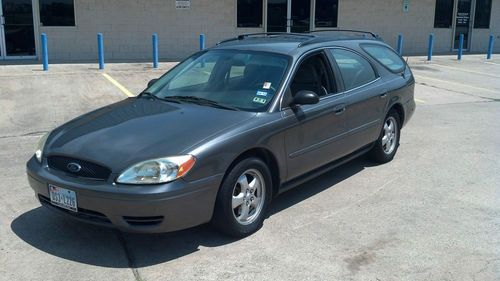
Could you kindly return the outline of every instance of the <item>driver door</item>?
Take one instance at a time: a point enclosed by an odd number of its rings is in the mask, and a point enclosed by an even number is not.
[[[328,163],[343,156],[344,148],[347,144],[345,140],[346,127],[345,110],[346,101],[345,94],[338,92],[339,86],[335,73],[323,51],[306,56],[299,64],[287,89],[282,105],[283,109],[282,114],[289,124],[289,128],[285,133],[285,146],[287,157],[287,179],[290,180],[305,173]],[[320,96],[319,104],[294,106],[290,106],[294,95],[301,90],[313,91]]]

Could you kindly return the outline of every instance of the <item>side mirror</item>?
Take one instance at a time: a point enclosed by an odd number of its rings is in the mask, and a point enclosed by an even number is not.
[[[317,104],[319,101],[319,96],[315,93],[311,91],[306,90],[302,90],[298,92],[297,92],[294,97],[292,103],[292,105],[298,105]]]
[[[147,85],[148,88],[152,86],[152,85],[158,81],[158,79],[153,79],[149,81]]]

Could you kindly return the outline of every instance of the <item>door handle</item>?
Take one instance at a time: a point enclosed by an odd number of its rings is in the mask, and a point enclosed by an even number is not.
[[[346,109],[346,105],[345,104],[342,104],[335,106],[334,109],[333,108],[335,114],[338,115],[342,114]]]
[[[387,92],[385,92],[379,96],[381,97],[379,98],[386,98],[387,96]]]

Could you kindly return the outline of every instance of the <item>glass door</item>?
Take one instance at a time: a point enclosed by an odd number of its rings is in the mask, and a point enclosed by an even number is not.
[[[32,0],[0,0],[2,15],[2,22],[0,36],[1,34],[0,42],[3,58],[30,58],[35,56],[35,45],[34,24]]]
[[[292,0],[291,11],[291,32],[298,33],[308,32],[310,29],[311,5],[310,0]]]
[[[311,0],[267,0],[267,32],[306,32],[310,30],[311,4]]]
[[[287,32],[288,18],[287,16],[288,12],[288,0],[268,0],[267,9],[267,32]]]
[[[470,42],[471,18],[471,14],[472,0],[458,0],[457,5],[455,20],[454,37],[453,45],[453,49],[459,49],[459,42],[460,34],[464,34],[464,40],[463,49],[468,49]]]

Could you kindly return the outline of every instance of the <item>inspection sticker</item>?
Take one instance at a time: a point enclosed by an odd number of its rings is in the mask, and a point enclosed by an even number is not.
[[[263,104],[265,104],[267,100],[263,98],[255,97],[253,100],[253,102]]]
[[[272,82],[265,82],[263,85],[263,89],[270,89],[272,84],[270,83]]]
[[[256,95],[259,96],[267,96],[268,94],[268,92],[262,91],[258,90],[260,91],[257,91]]]

